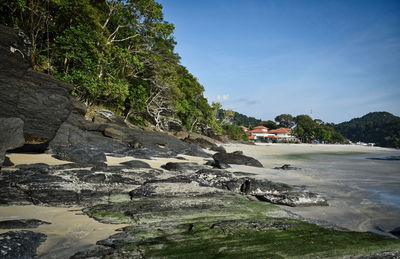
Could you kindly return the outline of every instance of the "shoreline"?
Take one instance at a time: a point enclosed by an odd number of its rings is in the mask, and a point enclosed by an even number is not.
[[[325,227],[335,227],[348,229],[353,231],[364,232],[376,226],[382,227],[386,230],[390,230],[400,225],[396,223],[392,226],[381,224],[373,225],[378,222],[387,222],[399,215],[390,210],[384,211],[382,206],[372,203],[365,192],[359,188],[343,184],[332,179],[325,179],[317,176],[318,167],[314,168],[310,164],[323,163],[327,158],[334,157],[344,158],[351,154],[360,155],[393,153],[400,152],[395,149],[347,145],[271,144],[251,145],[229,143],[223,145],[227,152],[243,151],[244,155],[258,159],[264,166],[263,168],[235,165],[226,170],[233,172],[241,171],[251,173],[254,178],[286,183],[291,185],[302,186],[311,191],[315,191],[328,199],[329,207],[291,207],[279,205],[283,212],[278,213],[278,217],[298,218]],[[27,205],[23,206],[0,206],[0,219],[36,218],[42,220],[51,222],[51,225],[44,225],[32,230],[44,233],[48,236],[46,241],[39,246],[38,251],[40,258],[51,258],[54,253],[58,256],[66,256],[96,246],[96,242],[117,233],[116,230],[128,225],[122,224],[118,225],[101,223],[82,213],[79,207],[55,207]],[[171,158],[164,158],[140,159],[132,157],[119,157],[107,156],[107,165],[112,166],[130,160],[139,160],[147,163],[153,168],[160,169],[161,165],[171,162],[194,162],[203,165],[209,158],[178,155],[186,160]],[[58,160],[47,154],[6,154],[15,165],[23,163],[46,163],[50,165],[66,164],[71,162]],[[273,168],[289,162],[294,166],[302,168],[300,170],[288,171],[277,170]],[[304,160],[304,156],[313,156],[323,153],[322,160]],[[291,160],[290,154],[304,155]],[[10,230],[1,230],[2,234]],[[360,159],[359,163],[366,162]],[[215,152],[207,151],[211,154]]]
[[[400,186],[400,174],[395,175],[396,170],[400,170],[400,161],[379,161],[383,164],[395,164],[396,168],[387,168],[383,166],[380,170],[386,170],[392,177],[385,181],[374,176],[374,172],[370,172],[368,166],[364,165],[368,163],[376,167],[376,162],[363,157],[385,154],[400,154],[400,150],[388,148],[353,145],[299,144],[264,144],[258,145],[228,144],[223,146],[230,152],[237,150],[242,150],[244,154],[258,159],[265,167],[256,169],[244,166],[232,165],[229,171],[244,171],[248,170],[255,174],[253,178],[266,179],[276,182],[283,182],[291,185],[304,186],[307,190],[314,191],[327,198],[329,206],[325,207],[295,207],[279,206],[289,211],[311,220],[324,221],[350,230],[364,232],[376,227],[389,231],[400,225],[400,207],[396,209],[387,204],[383,204],[374,199],[373,195],[358,185],[357,181],[363,182],[367,185],[376,180],[380,180],[386,184],[391,181],[396,181]],[[354,168],[359,170],[350,174],[360,173],[359,171],[366,170],[367,174],[364,179],[358,180],[355,176],[346,174]],[[290,164],[301,169],[285,171],[272,169],[284,164]]]

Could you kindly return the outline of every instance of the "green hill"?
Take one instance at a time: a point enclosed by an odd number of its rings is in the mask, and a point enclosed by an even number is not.
[[[355,118],[347,122],[345,122],[335,125],[335,129],[339,131],[343,135],[350,140],[354,142],[362,141],[368,143],[376,143],[376,145],[386,147],[400,147],[400,118],[390,113],[386,112],[371,112],[360,118]]]
[[[230,121],[235,125],[241,126],[252,127],[260,125],[262,121],[261,119],[257,119],[253,117],[250,117],[246,115],[233,111],[233,115],[231,119],[230,117]],[[224,111],[226,110],[221,109],[218,112],[217,117],[218,118],[216,119],[223,120],[224,116]]]

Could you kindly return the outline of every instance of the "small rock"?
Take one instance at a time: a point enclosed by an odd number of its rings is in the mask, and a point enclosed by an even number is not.
[[[129,160],[131,161],[122,162],[121,164],[129,167],[130,168],[151,168],[151,167],[148,163],[138,160]]]
[[[284,164],[284,165],[280,167],[276,167],[273,169],[282,170],[298,170],[301,168],[294,167],[289,164]]]

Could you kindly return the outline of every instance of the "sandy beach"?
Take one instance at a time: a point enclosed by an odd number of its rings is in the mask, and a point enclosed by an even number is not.
[[[280,206],[284,209],[308,219],[328,222],[354,231],[366,231],[376,226],[389,230],[400,226],[400,207],[397,211],[395,206],[389,206],[366,191],[363,185],[373,182],[375,186],[384,187],[390,183],[400,187],[400,161],[377,161],[365,159],[365,157],[374,157],[380,155],[399,155],[399,151],[394,149],[349,145],[267,144],[248,145],[240,144],[225,144],[224,146],[228,152],[240,150],[246,155],[256,158],[263,164],[263,168],[234,165],[228,170],[232,172],[241,171],[254,174],[253,177],[300,186],[323,195],[328,199],[329,207],[294,207]],[[37,206],[0,206],[0,220],[12,219],[35,218],[53,223],[39,226],[35,231],[42,232],[48,236],[46,241],[39,248],[39,258],[64,258],[94,245],[98,241],[116,233],[115,230],[124,226],[100,223],[82,214],[79,207],[64,208]],[[149,164],[155,169],[168,162],[195,162],[203,165],[208,159],[203,158],[179,155],[186,160],[178,159],[155,158],[150,160],[130,157],[117,157],[107,156],[107,165],[117,165],[122,162],[134,159],[143,161]],[[69,163],[55,159],[47,154],[9,154],[10,159],[14,164],[45,163],[51,165]],[[285,164],[290,164],[301,169],[287,171],[272,169]],[[9,230],[1,230],[2,233]]]
[[[34,229],[26,229],[33,231],[43,233],[47,235],[46,241],[39,246],[38,251],[39,258],[67,258],[80,251],[94,247],[96,242],[117,233],[116,230],[127,225],[121,224],[102,224],[82,213],[81,208],[77,207],[64,208],[60,207],[50,207],[29,205],[27,206],[0,206],[0,220],[27,219],[37,219],[52,223],[42,225]],[[10,230],[1,229],[0,234]]]

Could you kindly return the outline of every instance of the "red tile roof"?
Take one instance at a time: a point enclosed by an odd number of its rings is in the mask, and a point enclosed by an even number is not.
[[[291,133],[291,129],[287,128],[278,128],[280,129],[270,130],[268,133],[278,134],[276,133],[289,133],[289,134]]]
[[[251,130],[247,132],[256,133],[269,133],[269,131],[267,131],[259,129],[253,129],[255,130]]]
[[[254,129],[267,129],[268,131],[268,128],[264,126],[260,126],[262,125],[254,127]]]

